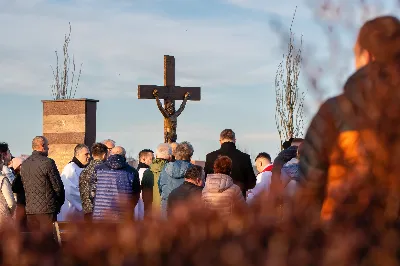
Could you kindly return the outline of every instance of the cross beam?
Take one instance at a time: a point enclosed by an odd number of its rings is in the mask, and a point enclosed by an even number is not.
[[[183,100],[186,92],[190,93],[190,100],[195,101],[201,101],[201,87],[185,87],[175,86],[175,59],[173,56],[165,55],[164,58],[164,86],[150,85],[138,85],[138,99],[154,99],[153,92],[156,88],[160,99],[168,100],[172,101],[177,100]]]

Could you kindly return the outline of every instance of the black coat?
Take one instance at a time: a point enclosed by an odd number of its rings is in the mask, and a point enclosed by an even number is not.
[[[256,176],[254,172],[250,157],[248,154],[244,153],[237,149],[234,143],[230,142],[226,142],[222,144],[220,149],[210,153],[206,157],[206,162],[204,171],[206,175],[214,173],[213,168],[214,163],[218,156],[228,156],[232,161],[232,172],[230,176],[232,177],[234,184],[238,185],[241,188],[243,195],[246,195],[246,191],[255,187],[256,183]]]
[[[169,209],[179,202],[182,202],[192,197],[198,196],[200,200],[203,187],[195,185],[195,184],[185,181],[183,184],[173,190],[170,194],[168,198],[168,209]]]
[[[26,214],[43,214],[58,213],[65,200],[65,193],[64,186],[54,160],[50,159],[39,152],[34,151],[31,156],[24,161],[21,166],[21,174],[23,186],[25,191],[26,205]]]

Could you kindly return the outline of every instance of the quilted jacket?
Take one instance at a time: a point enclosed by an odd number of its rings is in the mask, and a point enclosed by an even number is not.
[[[83,211],[85,214],[94,212],[93,211],[93,196],[95,195],[91,195],[92,187],[97,181],[95,178],[94,173],[95,167],[103,163],[103,161],[99,160],[92,160],[88,166],[81,172],[79,179],[79,189],[82,203],[82,207]]]
[[[21,166],[21,175],[23,186],[25,190],[26,204],[26,214],[39,214],[58,213],[65,200],[65,193],[63,184],[58,170],[54,161],[41,153],[37,151],[33,151],[32,155],[23,162]]]
[[[130,166],[126,161],[125,157],[118,155],[111,155],[104,164],[101,164],[95,168],[95,175],[97,179],[97,183],[93,191],[95,194],[94,199],[93,220],[100,220],[109,219],[114,221],[118,221],[122,219],[125,211],[122,208],[126,200],[132,199],[134,194],[140,194],[140,183],[137,170]],[[132,220],[133,218],[133,210],[132,212]]]
[[[206,181],[205,186],[202,192],[202,198],[205,205],[207,207],[218,212],[222,216],[229,216],[233,212],[234,208],[245,203],[240,187],[234,184],[232,179],[230,176],[223,174],[209,174]]]

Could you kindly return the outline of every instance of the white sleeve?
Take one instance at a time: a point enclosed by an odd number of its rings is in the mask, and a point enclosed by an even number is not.
[[[65,196],[68,201],[78,210],[81,211],[82,209],[80,193],[79,188],[79,177],[74,167],[71,164],[67,164],[69,165],[65,166],[61,175],[65,190]]]
[[[269,172],[264,172],[258,175],[260,175],[261,176],[257,176],[257,181],[256,185],[252,190],[252,192],[254,195],[255,196],[259,194],[264,190],[269,190],[269,188],[271,181],[271,177],[272,173],[268,171]]]
[[[1,189],[1,191],[7,203],[8,207],[10,210],[11,214],[13,214],[16,207],[16,204],[12,190],[11,185],[8,179],[6,178],[4,178],[2,182]]]

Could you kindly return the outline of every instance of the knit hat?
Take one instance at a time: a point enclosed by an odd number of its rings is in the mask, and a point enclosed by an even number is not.
[[[12,168],[15,169],[19,167],[22,163],[24,160],[24,159],[20,157],[16,157],[12,159]]]

